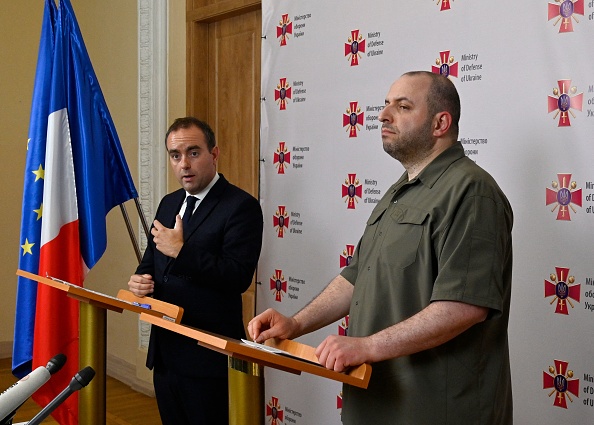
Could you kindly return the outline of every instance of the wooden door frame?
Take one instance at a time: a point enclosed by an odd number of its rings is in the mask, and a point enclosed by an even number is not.
[[[186,0],[186,23],[187,27],[186,44],[187,53],[186,66],[186,110],[188,115],[195,116],[202,119],[206,119],[208,112],[208,66],[204,66],[203,61],[208,59],[208,24],[226,18],[261,9],[261,0],[227,0],[212,4],[200,6],[194,5],[200,0]]]

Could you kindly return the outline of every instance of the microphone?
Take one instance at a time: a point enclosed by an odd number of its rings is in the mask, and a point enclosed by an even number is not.
[[[88,385],[95,375],[95,372],[92,367],[88,366],[75,374],[69,385],[55,398],[32,419],[26,424],[31,425],[37,425],[39,424],[73,393]]]
[[[41,366],[32,371],[32,372],[11,386],[0,394],[0,424],[10,423],[17,409],[36,391],[50,379],[50,376],[59,371],[66,362],[67,358],[64,354],[58,354],[51,359],[45,367]]]

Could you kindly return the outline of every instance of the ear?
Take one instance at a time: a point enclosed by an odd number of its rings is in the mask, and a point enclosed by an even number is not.
[[[218,145],[214,147],[210,153],[213,157],[214,164],[216,165],[218,159],[219,153],[219,149]]]
[[[450,113],[446,111],[443,111],[436,114],[434,118],[433,125],[434,125],[433,130],[433,135],[437,137],[441,137],[448,133],[450,129],[452,122],[452,117]]]

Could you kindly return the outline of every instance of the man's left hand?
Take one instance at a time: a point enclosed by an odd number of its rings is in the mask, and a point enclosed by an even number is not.
[[[172,229],[166,227],[157,220],[154,221],[151,233],[154,237],[153,239],[157,249],[158,250],[165,255],[173,258],[177,257],[183,245],[183,224],[180,216],[177,214],[175,227]]]
[[[350,367],[359,365],[370,361],[370,342],[368,338],[360,338],[332,335],[326,338],[316,349],[315,354],[318,358],[319,363],[327,368],[341,373]]]

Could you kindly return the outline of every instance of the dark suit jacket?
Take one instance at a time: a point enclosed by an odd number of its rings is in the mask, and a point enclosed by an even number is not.
[[[155,283],[154,298],[185,308],[181,323],[197,328],[235,338],[245,337],[242,315],[242,302],[241,295],[250,285],[261,250],[263,223],[262,211],[258,201],[246,192],[231,184],[222,175],[199,205],[191,219],[189,233],[177,258],[168,257],[157,250],[151,234],[141,263],[135,273],[152,275]],[[149,369],[161,365],[174,373],[198,377],[221,377],[227,374],[227,360],[225,356],[197,345],[196,341],[153,325],[151,332],[147,362]],[[167,227],[172,228],[187,193],[181,189],[164,196],[154,217]]]

